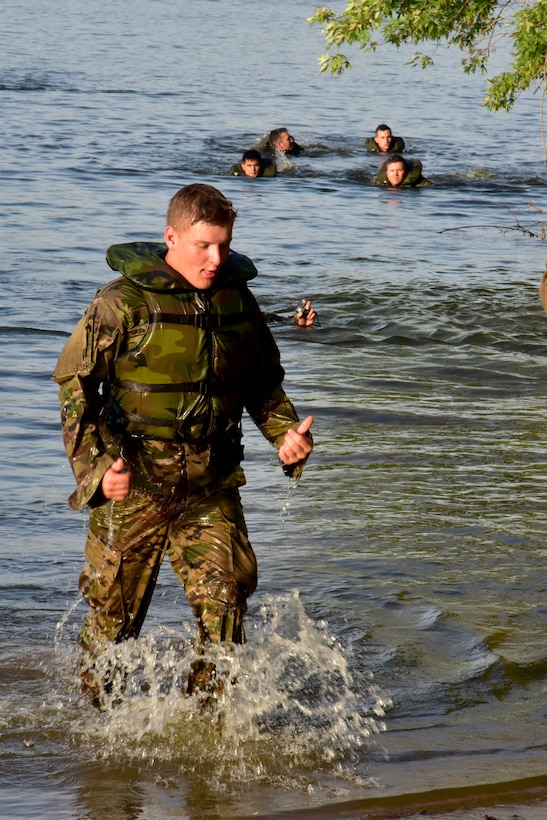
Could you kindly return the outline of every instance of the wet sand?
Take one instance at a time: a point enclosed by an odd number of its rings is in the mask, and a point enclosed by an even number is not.
[[[399,818],[410,820],[426,817],[433,820],[545,820],[547,816],[547,775],[516,781],[458,788],[441,789],[413,794],[377,796],[362,800],[298,810],[282,810],[254,816],[254,820],[273,820],[277,818],[293,818],[297,820],[326,820],[340,818],[351,820],[395,820]],[[251,820],[242,816],[237,820]]]

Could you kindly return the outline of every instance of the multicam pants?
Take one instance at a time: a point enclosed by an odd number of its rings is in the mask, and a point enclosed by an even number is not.
[[[238,489],[229,489],[183,501],[168,500],[157,494],[134,490],[123,502],[109,502],[91,511],[89,532],[86,548],[86,563],[80,578],[80,590],[91,608],[78,639],[81,646],[95,656],[110,643],[138,636],[147,612],[163,558],[167,553],[173,569],[183,585],[198,625],[198,644],[225,641],[240,643],[244,641],[243,621],[247,598],[255,591],[257,580],[256,558],[249,542]]]

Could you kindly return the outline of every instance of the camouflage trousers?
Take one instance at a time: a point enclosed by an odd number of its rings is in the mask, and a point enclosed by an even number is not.
[[[109,644],[138,637],[149,607],[161,564],[166,553],[183,587],[197,622],[199,647],[209,642],[227,641],[237,643],[244,642],[243,620],[247,599],[255,590],[257,581],[256,559],[249,541],[238,489],[227,489],[185,500],[169,500],[158,494],[134,490],[123,502],[109,502],[91,511],[89,531],[86,547],[86,563],[80,577],[80,591],[91,608],[77,641],[93,658]]]

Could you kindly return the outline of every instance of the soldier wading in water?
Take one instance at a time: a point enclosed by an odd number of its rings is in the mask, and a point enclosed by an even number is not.
[[[204,654],[208,643],[244,642],[243,620],[247,601],[257,584],[257,564],[248,536],[238,489],[244,483],[241,420],[244,409],[275,448],[285,471],[298,477],[311,451],[311,415],[301,422],[282,387],[283,375],[278,348],[248,284],[257,272],[251,260],[230,250],[235,211],[230,201],[211,185],[193,184],[181,189],[170,201],[163,243],[137,242],[109,247],[107,263],[122,276],[99,290],[63,350],[53,376],[60,386],[64,443],[78,485],[69,502],[72,509],[90,508],[90,523],[80,589],[91,609],[77,639],[83,650],[82,689],[99,706],[102,694],[113,682],[97,672],[96,660],[109,645],[139,636],[165,554],[183,586],[197,623],[197,652]],[[186,685],[187,694],[214,688],[215,666],[205,658],[194,663]]]

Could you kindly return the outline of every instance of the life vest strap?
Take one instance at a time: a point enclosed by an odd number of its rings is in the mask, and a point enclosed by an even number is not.
[[[227,315],[223,314],[205,314],[201,313],[189,314],[175,314],[160,312],[152,312],[149,317],[151,323],[162,323],[194,326],[200,329],[213,329],[238,323],[249,319],[253,317],[253,312],[249,310]]]
[[[134,413],[128,412],[124,412],[123,415],[125,421],[158,428],[180,429],[183,424],[180,419],[167,420],[149,416],[144,416]],[[192,416],[192,425],[202,424],[206,418],[206,414],[200,414]]]
[[[216,379],[212,381],[185,382],[169,383],[148,384],[126,380],[113,379],[113,383],[119,388],[137,393],[196,393],[205,396],[219,395],[235,388],[239,383],[235,381],[227,382]]]

